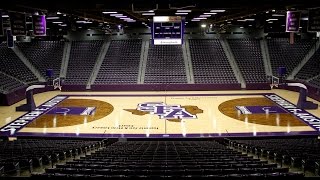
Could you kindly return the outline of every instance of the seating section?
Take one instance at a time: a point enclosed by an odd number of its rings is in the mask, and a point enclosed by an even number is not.
[[[57,162],[60,160],[64,160],[68,157],[72,157],[83,152],[87,151],[88,149],[97,147],[102,145],[100,141],[82,140],[66,140],[68,139],[60,140],[54,140],[32,139],[20,139],[13,141],[0,141],[0,167],[3,166],[5,175],[19,175],[20,171],[25,169],[26,170],[32,171],[34,167],[40,167],[43,165],[51,165],[52,162]]]
[[[203,40],[195,39],[190,39],[189,41],[192,64],[193,68],[194,78],[196,84],[205,84],[209,83],[222,84],[234,84],[238,83],[236,78],[231,67],[220,42],[218,39]]]
[[[297,138],[287,139],[289,138],[283,139],[278,138],[276,139],[263,139],[241,140],[231,141],[231,145],[234,147],[239,147],[248,151],[254,152],[260,156],[265,156],[269,158],[269,159],[273,159],[278,161],[284,164],[290,164],[290,167],[294,167],[301,166],[304,170],[308,170],[315,171],[316,163],[320,163],[320,151],[319,153],[320,144],[319,140],[315,138]]]
[[[37,78],[28,68],[19,58],[14,52],[13,50],[7,47],[6,43],[1,43],[0,46],[0,71],[1,71],[9,75],[17,78],[18,79],[28,83],[37,82],[38,80]]]
[[[238,84],[238,82],[222,46],[219,39],[188,39],[195,84]],[[108,84],[136,84],[138,80],[142,43],[142,39],[129,39],[125,40],[112,40],[106,55],[102,63],[101,67],[93,84],[99,85]],[[174,45],[166,46],[159,46],[150,44],[146,65],[144,80],[144,84],[181,84],[188,83],[185,64],[183,54],[182,47]],[[66,78],[63,82],[66,85],[86,85],[90,77],[104,41],[102,40],[93,40],[89,41],[72,41],[69,61]],[[246,82],[247,83],[263,83],[268,82],[264,66],[259,40],[253,39],[228,39],[231,50]],[[60,41],[33,41],[31,42],[16,42],[17,45],[34,67],[38,69],[44,77],[46,74],[46,69],[54,69],[54,78],[59,76],[64,50],[64,42]],[[296,67],[315,44],[314,40],[300,39],[296,39],[294,44],[289,44],[289,39],[281,38],[267,39],[273,75],[278,76],[278,67],[287,67],[287,76]],[[6,43],[0,43],[0,71],[7,75],[0,74],[2,79],[0,91],[6,93],[14,90],[24,85],[24,84],[15,80],[7,81],[12,78],[6,76],[11,76],[28,84],[38,82],[38,79],[10,48],[7,48]],[[294,78],[298,79],[306,80],[320,74],[320,50],[317,51]],[[315,79],[310,82],[316,86],[320,86],[319,79]]]
[[[302,68],[296,76],[297,79],[308,80],[308,79],[313,77],[319,74],[320,74],[320,49],[318,49],[315,53]]]
[[[109,48],[100,68],[99,72],[95,81],[94,84],[136,84],[138,79],[139,67],[141,53],[142,39],[133,39],[131,40],[115,40],[111,41]]]
[[[148,52],[147,64],[146,66],[144,84],[177,84],[182,83],[186,84],[187,82],[186,69],[183,58],[182,47],[179,45],[162,46],[158,45],[152,45],[150,42],[150,46]]]
[[[53,78],[59,77],[60,73],[61,66],[61,62],[63,57],[64,42],[60,41],[33,41],[30,43],[17,43],[17,45],[31,63],[34,66],[38,69],[43,76],[44,77],[46,77],[46,70],[49,69],[53,69],[54,74]]]
[[[320,77],[318,77],[310,81],[310,83],[318,87],[320,87]]]
[[[65,83],[67,85],[86,85],[89,79],[98,56],[100,52],[101,48],[103,44],[103,40],[94,40],[90,41],[72,41],[70,56]]]
[[[303,177],[302,173],[289,173],[287,168],[278,167],[277,164],[270,164],[266,161],[262,161],[251,156],[237,152],[215,141],[130,141],[126,142],[117,142],[105,148],[95,152],[85,157],[81,157],[65,164],[56,165],[56,168],[47,168],[44,173],[36,176],[47,177],[106,177],[110,178],[115,177],[150,177],[170,177],[177,178],[181,177],[185,178],[192,177],[206,178],[229,177],[263,177],[290,176]]]
[[[309,51],[314,43],[312,40],[300,39],[296,39],[294,43],[295,44],[290,44],[288,38],[274,38],[276,39],[271,39],[267,40],[268,47],[269,49],[269,53],[272,69],[273,75],[275,76],[279,76],[278,72],[278,68],[281,67],[286,67],[287,71],[286,75],[290,74],[295,67],[302,61],[305,56]]]
[[[265,72],[263,59],[260,46],[259,40],[251,39],[229,39],[228,42],[234,56],[234,57],[246,83],[263,83],[267,82],[267,77]]]
[[[23,87],[27,85],[23,83],[22,82],[15,79],[10,76],[7,75],[1,72],[0,73],[0,93],[2,93],[6,94],[15,90]]]

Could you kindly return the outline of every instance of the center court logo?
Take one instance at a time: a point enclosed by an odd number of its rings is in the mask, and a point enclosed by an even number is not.
[[[203,113],[203,110],[200,109],[196,106],[190,106],[172,105],[168,105],[162,102],[145,102],[147,103],[142,103],[138,104],[136,109],[124,109],[127,111],[132,112],[132,114],[139,115],[151,114],[158,115],[160,120],[161,119],[166,119],[170,120],[179,119],[197,119],[197,114],[199,113]]]

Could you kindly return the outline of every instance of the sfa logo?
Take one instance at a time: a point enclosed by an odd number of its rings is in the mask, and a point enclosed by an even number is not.
[[[184,108],[179,105],[166,105],[165,103],[161,102],[148,102],[144,103],[138,104],[137,110],[150,113],[151,114],[159,115],[160,119],[195,119],[198,117],[197,116],[190,113]]]

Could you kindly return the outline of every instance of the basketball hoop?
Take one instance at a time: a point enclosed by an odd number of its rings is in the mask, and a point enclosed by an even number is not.
[[[53,86],[54,90],[57,89],[59,89],[61,92],[62,86],[61,87],[61,82],[60,78],[57,78],[53,80]]]
[[[270,88],[273,89],[275,87],[277,87],[277,89],[280,82],[280,78],[276,77],[277,76],[273,76],[271,77],[271,81]]]

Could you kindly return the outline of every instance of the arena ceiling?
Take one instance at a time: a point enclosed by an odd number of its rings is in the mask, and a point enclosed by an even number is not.
[[[320,6],[320,1],[314,0],[259,0],[255,1],[249,0],[210,0],[141,0],[91,0],[87,1],[61,0],[11,0],[4,4],[0,7],[3,11],[2,17],[7,18],[6,12],[11,11],[24,12],[28,14],[39,13],[46,14],[49,28],[67,29],[88,28],[94,28],[98,29],[107,26],[121,25],[129,27],[148,27],[153,15],[161,15],[172,16],[177,15],[185,17],[188,26],[197,26],[201,23],[212,24],[216,26],[227,25],[253,26],[256,27],[263,26],[264,22],[268,19],[277,17],[280,21],[284,16],[287,10],[302,10],[302,17],[307,16],[307,9]],[[117,17],[112,14],[119,14]]]

